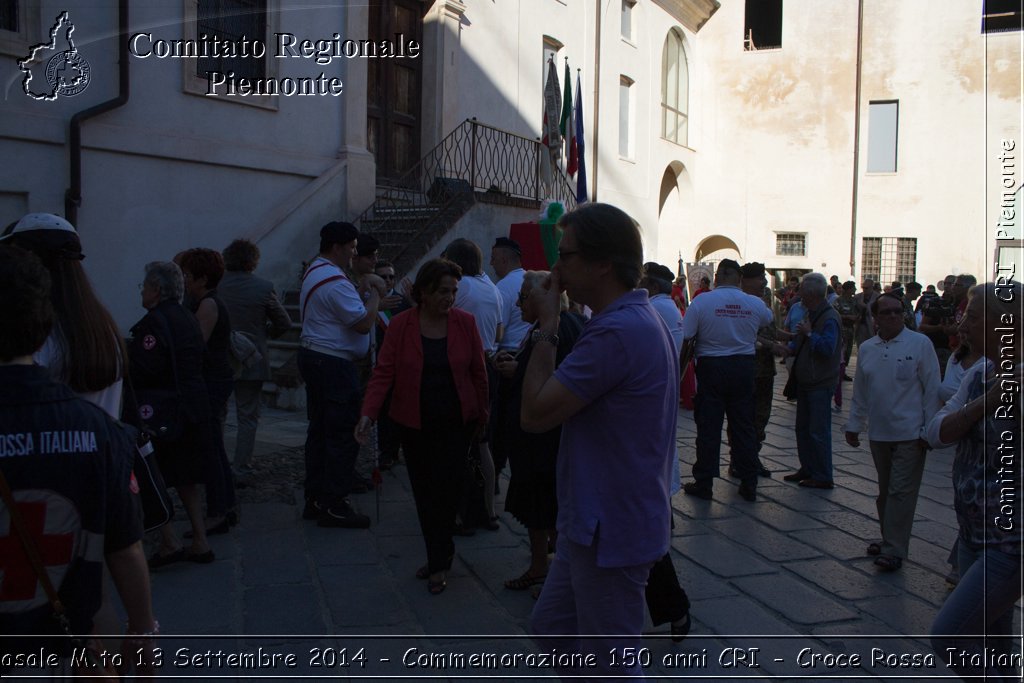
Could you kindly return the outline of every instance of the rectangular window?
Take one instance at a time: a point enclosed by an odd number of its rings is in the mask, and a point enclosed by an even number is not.
[[[632,132],[630,123],[631,119],[632,100],[632,89],[633,81],[623,75],[620,79],[620,86],[619,91],[620,95],[619,108],[619,156],[625,158],[631,158],[632,152],[631,136]]]
[[[1022,31],[1022,6],[1020,0],[984,0],[982,24],[981,33],[1018,31]]]
[[[776,237],[776,256],[806,256],[806,233],[778,233]]]
[[[897,169],[898,127],[898,101],[880,101],[869,103],[868,155],[867,168],[867,173],[895,173]]]
[[[19,5],[19,0],[8,0],[0,3],[0,30],[15,32],[20,32]]]
[[[880,281],[881,273],[882,247],[882,238],[864,237],[862,239],[861,274],[862,280],[867,279],[874,281]]]
[[[782,47],[782,33],[783,5],[782,0],[746,0],[745,5],[744,40],[744,50],[751,51],[770,49],[778,49]]]
[[[901,237],[863,237],[862,241],[861,272],[863,280],[869,278],[885,286],[895,281],[906,283],[916,281],[917,238]]]
[[[892,281],[898,281],[902,283],[908,283],[916,280],[917,238],[896,238],[896,246],[895,275]]]
[[[266,0],[199,0],[197,8],[197,30],[200,41],[205,33],[208,40],[232,41],[239,45],[243,39],[265,41],[267,33],[267,13]],[[266,60],[247,57],[221,57],[196,59],[196,76],[206,79],[208,72],[234,72],[235,78],[262,79],[266,77]]]
[[[632,40],[632,15],[635,4],[635,0],[621,0],[621,14],[620,29],[621,37],[628,40]]]

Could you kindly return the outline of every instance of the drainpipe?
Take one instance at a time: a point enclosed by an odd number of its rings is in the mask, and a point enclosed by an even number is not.
[[[119,91],[116,97],[78,112],[72,116],[70,123],[70,185],[65,194],[65,218],[78,229],[77,212],[81,202],[82,179],[81,174],[82,158],[81,127],[83,122],[106,112],[120,107],[127,103],[129,98],[129,39],[128,0],[119,0],[118,6],[119,24],[118,49],[119,61]]]
[[[601,53],[602,13],[602,0],[595,0],[596,12],[595,20],[596,24],[594,88],[592,152],[593,163],[591,177],[592,190],[589,198],[592,203],[598,201],[597,192],[598,183],[599,117],[600,109],[599,105]]]
[[[856,72],[855,85],[855,97],[853,167],[850,251],[849,262],[851,279],[855,275],[858,201],[859,185],[859,150],[861,119],[861,92],[862,70],[863,24],[863,16],[864,4],[863,0],[858,0]]]

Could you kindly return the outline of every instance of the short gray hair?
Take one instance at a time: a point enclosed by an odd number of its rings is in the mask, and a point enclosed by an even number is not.
[[[986,327],[1004,327],[1013,329],[1015,334],[1019,334],[1021,330],[1021,305],[1024,286],[1019,282],[1001,278],[996,282],[988,282],[974,286],[968,292],[968,298],[983,297],[984,308],[986,319]]]
[[[180,304],[184,294],[184,281],[182,272],[178,265],[172,262],[155,261],[146,264],[144,283],[154,285],[158,291],[160,301],[173,300]]]
[[[812,272],[804,275],[800,282],[800,291],[807,291],[810,295],[824,298],[827,292],[828,285],[828,281],[824,275],[816,272]]]
[[[546,278],[550,275],[550,271],[538,270],[529,270],[524,273],[523,283],[529,291],[541,289]],[[567,311],[569,307],[568,295],[563,291],[560,296],[560,311]]]

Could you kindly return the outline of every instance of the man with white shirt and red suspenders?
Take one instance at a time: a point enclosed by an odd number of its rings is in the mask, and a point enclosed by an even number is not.
[[[342,270],[350,267],[357,245],[358,230],[348,222],[329,222],[320,230],[320,254],[309,266],[303,276],[299,302],[302,321],[301,346],[298,356],[298,366],[306,388],[308,425],[305,453],[306,474],[304,519],[315,519],[320,527],[368,528],[370,518],[354,511],[347,498],[355,482],[355,465],[359,447],[353,436],[361,401],[359,377],[355,362],[368,354],[369,333],[374,327],[381,298],[386,289],[383,279],[371,273],[363,277],[361,292]]]

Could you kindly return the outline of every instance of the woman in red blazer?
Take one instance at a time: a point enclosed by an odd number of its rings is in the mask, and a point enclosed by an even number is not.
[[[446,259],[436,259],[423,264],[412,287],[412,296],[417,306],[392,318],[367,390],[355,436],[359,442],[365,444],[387,394],[392,391],[389,415],[401,428],[401,441],[427,552],[427,564],[417,571],[416,577],[428,580],[428,589],[433,595],[445,591],[446,575],[454,556],[453,534],[461,479],[474,433],[488,421],[488,388],[482,345],[473,315],[452,307],[462,269]]]

